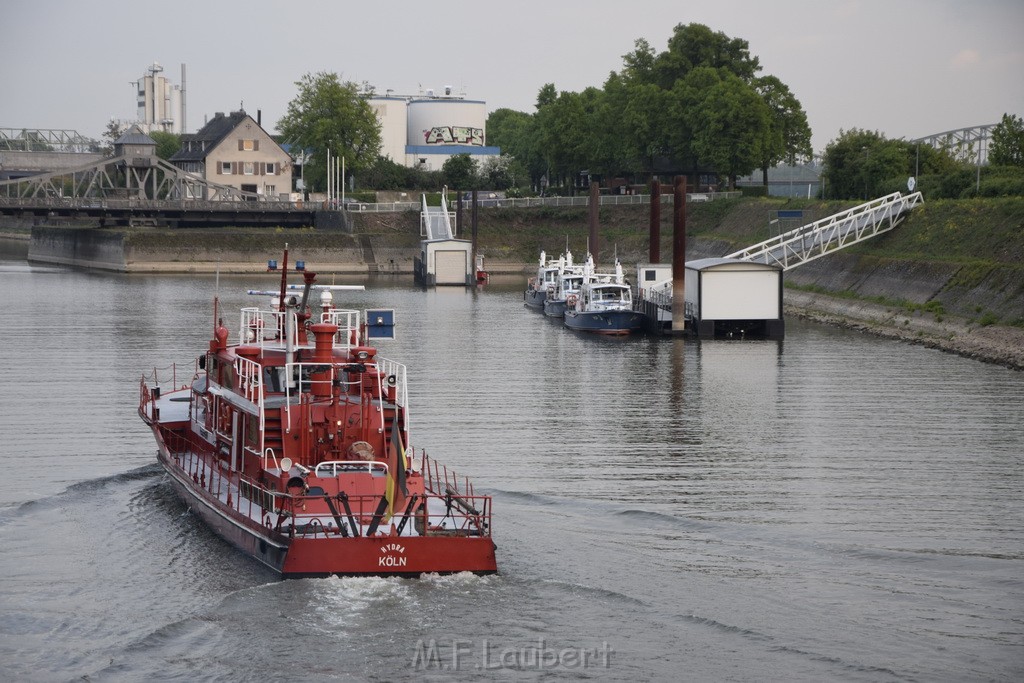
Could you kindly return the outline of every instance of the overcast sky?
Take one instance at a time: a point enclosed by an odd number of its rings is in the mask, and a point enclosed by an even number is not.
[[[335,71],[341,78],[408,95],[449,85],[493,109],[505,107],[532,113],[538,89],[550,81],[559,90],[577,91],[602,84],[641,37],[660,53],[676,24],[701,23],[747,43],[766,74],[774,75],[787,84],[806,110],[818,152],[843,129],[862,128],[909,139],[963,127],[998,122],[1004,112],[1024,116],[1024,0],[735,0],[731,2],[696,2],[681,0],[448,0],[440,2],[389,2],[176,0],[160,3],[101,0],[5,0],[0,7],[0,128],[71,128],[88,137],[100,137],[109,119],[136,119],[135,82],[155,60],[175,84],[180,84],[181,63],[187,66],[187,125],[191,133],[217,111],[262,111],[263,126],[272,132],[296,91],[294,83],[305,73]]]

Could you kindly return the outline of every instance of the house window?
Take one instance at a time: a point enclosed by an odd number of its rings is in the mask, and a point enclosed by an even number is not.
[[[225,161],[221,163],[221,174],[228,175],[232,175],[232,166],[231,162]]]
[[[254,175],[254,162],[245,162],[243,168],[243,173],[246,175]]]
[[[241,149],[244,151],[254,151],[254,140],[248,139],[246,140],[242,140],[242,145]]]
[[[275,162],[266,162],[266,175],[275,175]]]
[[[274,185],[265,185],[265,194],[269,196],[269,195],[273,195],[276,194],[276,186]]]

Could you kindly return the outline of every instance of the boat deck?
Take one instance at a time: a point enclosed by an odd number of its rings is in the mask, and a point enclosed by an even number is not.
[[[374,536],[421,536],[425,521],[428,534],[461,533],[469,535],[481,535],[478,522],[480,515],[471,515],[450,502],[450,498],[434,494],[426,496],[427,514],[410,515],[405,524],[401,524],[405,510],[396,510],[393,518],[386,523],[379,522],[374,531],[373,514],[380,499],[374,499],[371,505],[353,506],[351,518],[338,501],[333,500],[338,514],[296,512],[294,519],[289,515],[283,520],[273,501],[288,494],[260,489],[239,480],[237,476],[210,464],[208,460],[198,453],[187,451],[173,454],[174,461],[180,469],[177,473],[179,477],[192,480],[192,487],[198,484],[224,506],[269,529],[276,529],[280,520],[282,533],[296,536],[333,538],[341,535],[338,528],[340,522],[350,536],[354,525],[358,536],[367,536],[373,530]],[[297,509],[305,501],[318,504],[324,500],[322,496],[309,495],[297,498]],[[268,474],[277,474],[280,470],[269,469]]]

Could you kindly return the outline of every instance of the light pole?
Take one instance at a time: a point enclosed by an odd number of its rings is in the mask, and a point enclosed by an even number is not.
[[[865,153],[864,182],[864,200],[867,201],[868,197],[868,184],[869,148],[864,145],[863,150]]]

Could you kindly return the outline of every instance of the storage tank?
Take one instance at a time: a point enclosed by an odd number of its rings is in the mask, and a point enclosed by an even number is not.
[[[411,100],[408,104],[408,123],[407,144],[411,146],[458,146],[481,147],[485,146],[485,126],[487,115],[485,102],[481,101],[450,98],[426,98]]]

